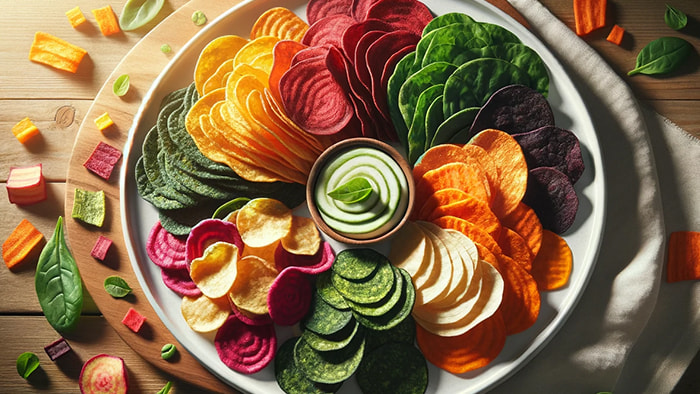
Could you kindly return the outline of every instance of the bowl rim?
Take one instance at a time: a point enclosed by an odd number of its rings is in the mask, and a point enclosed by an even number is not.
[[[415,198],[415,185],[412,173],[412,169],[405,157],[395,148],[389,144],[373,138],[365,137],[353,137],[338,142],[325,149],[316,159],[309,173],[306,189],[306,199],[309,211],[313,220],[321,231],[338,242],[355,245],[366,245],[380,242],[385,240],[397,232],[408,220],[413,209]],[[363,146],[379,150],[389,155],[400,167],[406,179],[407,184],[408,200],[403,216],[392,228],[381,234],[370,238],[355,238],[339,232],[327,225],[321,216],[315,202],[314,193],[319,174],[329,159],[350,148]]]

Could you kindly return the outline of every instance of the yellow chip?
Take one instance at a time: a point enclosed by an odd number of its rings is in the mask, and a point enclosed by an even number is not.
[[[277,241],[269,245],[261,247],[254,247],[246,245],[244,249],[243,257],[250,256],[254,256],[259,258],[263,260],[267,263],[273,268],[275,267],[275,252],[280,243],[281,242]]]
[[[258,198],[250,201],[243,207],[240,210],[237,216],[236,222],[241,238],[246,245],[256,248],[264,247],[282,239],[288,234],[292,226],[292,211],[281,202],[277,200],[269,198]]]
[[[212,299],[202,294],[196,297],[184,296],[181,302],[181,313],[190,328],[194,331],[204,333],[214,331],[221,327],[231,313],[231,308],[228,299],[225,297],[217,299]]]
[[[228,59],[221,64],[214,73],[210,75],[204,83],[202,87],[203,95],[205,95],[210,92],[219,88],[223,88],[226,86],[226,82],[233,71],[233,59]]]
[[[237,266],[238,274],[229,294],[231,300],[238,309],[257,315],[263,315],[268,313],[267,296],[269,290],[278,273],[274,268],[271,268],[269,263],[255,256],[250,255],[242,258],[238,262]]]
[[[278,38],[269,36],[263,36],[249,41],[236,52],[234,59],[234,66],[237,66],[241,64],[251,64],[255,58],[266,53],[272,54],[274,47],[279,40]]]
[[[262,14],[260,16],[253,25],[250,38],[253,39],[264,36],[273,36],[283,40],[289,40],[300,41],[310,26],[290,10],[283,7],[276,7],[268,10]]]
[[[314,222],[311,218],[300,216],[293,216],[291,231],[281,241],[283,248],[288,252],[299,255],[313,255],[319,250],[321,239],[319,232]]]
[[[200,53],[195,67],[194,76],[195,87],[201,96],[203,92],[203,85],[211,75],[215,73],[222,63],[235,57],[236,55],[244,46],[248,44],[249,40],[233,35],[226,35],[217,38],[208,43]]]
[[[225,296],[231,288],[237,276],[238,246],[225,242],[216,242],[205,249],[203,256],[192,261],[190,268],[190,275],[192,279],[205,296],[211,298],[220,298]]]

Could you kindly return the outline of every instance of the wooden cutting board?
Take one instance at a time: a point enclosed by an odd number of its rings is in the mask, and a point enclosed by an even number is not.
[[[71,217],[75,188],[93,191],[101,190],[105,191],[107,212],[104,225],[99,228],[83,224],[76,220],[65,220],[67,237],[80,270],[86,288],[109,324],[133,350],[155,366],[183,380],[216,392],[233,391],[230,387],[212,374],[180,345],[180,357],[173,361],[161,360],[160,349],[165,343],[178,343],[158,316],[146,297],[131,266],[122,230],[118,166],[108,182],[85,170],[83,164],[100,141],[107,143],[123,151],[128,148],[126,144],[129,129],[146,93],[156,78],[167,65],[171,57],[162,54],[160,48],[163,43],[168,43],[176,54],[201,28],[193,24],[190,18],[194,10],[202,10],[210,21],[237,4],[240,0],[192,0],[169,16],[153,29],[128,53],[103,85],[82,123],[76,139],[68,169],[65,205],[65,217]],[[103,280],[110,275],[118,275],[125,279],[133,289],[133,294],[123,299],[114,299],[104,291]],[[120,322],[131,307],[146,317],[146,325],[136,334]],[[114,242],[106,259],[101,262],[91,257],[90,253],[94,244],[101,234]],[[121,74],[129,74],[131,87],[127,96],[118,97],[112,93],[112,82]],[[116,125],[100,133],[93,120],[107,111]],[[523,24],[522,19],[505,0],[489,0],[495,5],[507,12]]]

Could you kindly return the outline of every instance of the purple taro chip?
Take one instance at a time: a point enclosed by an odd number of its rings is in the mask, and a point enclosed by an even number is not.
[[[528,188],[522,201],[535,211],[544,228],[556,233],[561,234],[568,230],[575,220],[579,202],[578,197],[570,180],[565,174],[551,167],[540,167],[529,171]]]
[[[62,337],[43,348],[51,360],[54,361],[60,357],[66,354],[72,350],[69,344],[65,341]]]
[[[161,276],[164,283],[168,288],[177,294],[182,297],[187,296],[196,297],[202,294],[201,291],[191,279],[187,266],[181,266],[183,267],[169,268],[161,268]]]
[[[567,175],[572,183],[576,183],[584,171],[584,165],[578,138],[571,131],[553,126],[545,126],[528,132],[512,135],[521,146],[529,168],[532,169],[540,167],[553,167]]]
[[[485,129],[497,129],[512,134],[524,133],[545,126],[555,125],[555,121],[553,112],[545,97],[537,91],[526,86],[520,85],[510,85],[497,90],[480,109],[470,129],[470,135],[474,135]]]

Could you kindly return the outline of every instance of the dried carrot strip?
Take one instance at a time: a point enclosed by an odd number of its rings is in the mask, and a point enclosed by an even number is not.
[[[2,246],[2,253],[3,259],[8,268],[11,269],[24,261],[29,254],[35,249],[44,238],[43,234],[36,229],[27,219],[23,219],[4,242]]]
[[[567,284],[572,271],[573,259],[572,253],[566,241],[558,235],[548,230],[544,230],[542,234],[542,244],[539,252],[534,260],[531,273],[535,279],[540,290],[545,291],[554,290],[562,287]]]
[[[34,40],[30,49],[29,60],[40,63],[62,70],[75,73],[82,60],[87,53],[87,51],[66,41],[47,33],[41,32],[35,34]]]
[[[612,28],[609,34],[606,39],[606,40],[619,46],[622,42],[624,36],[625,30],[625,29],[616,24],[612,27]]]
[[[606,16],[607,0],[573,0],[573,6],[575,22],[576,34],[582,36],[604,26],[606,22]]]
[[[86,19],[79,6],[77,6],[72,9],[66,12],[66,15],[72,27],[76,28],[86,22]]]
[[[700,232],[685,231],[671,232],[668,245],[667,270],[667,282],[671,283],[686,280],[696,280],[700,279]]]
[[[38,129],[28,117],[26,117],[12,127],[12,131],[14,135],[20,143],[24,144],[31,138],[39,133]]]
[[[117,18],[111,6],[109,5],[96,9],[91,10],[101,31],[104,36],[109,36],[121,32],[121,29]]]

